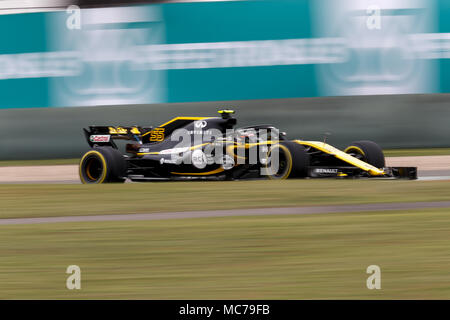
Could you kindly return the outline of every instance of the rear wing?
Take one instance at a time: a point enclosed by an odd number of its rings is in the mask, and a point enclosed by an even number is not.
[[[112,126],[89,126],[89,129],[84,128],[83,131],[87,141],[90,147],[99,146],[112,146],[113,148],[117,148],[117,146],[114,142],[114,140],[127,140],[136,141],[142,144],[142,135],[152,130],[152,127],[128,126],[120,126],[116,127]]]

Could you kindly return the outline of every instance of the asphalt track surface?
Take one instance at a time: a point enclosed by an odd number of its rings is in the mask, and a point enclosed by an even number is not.
[[[87,222],[112,221],[131,221],[154,220],[165,220],[195,218],[224,217],[237,216],[253,216],[276,215],[298,215],[313,214],[336,213],[383,211],[418,209],[450,208],[450,201],[444,201],[442,202],[429,202],[395,203],[365,204],[351,205],[323,206],[298,207],[276,208],[261,208],[247,209],[225,210],[199,211],[175,212],[159,213],[137,214],[104,215],[86,216],[49,217],[35,218],[20,218],[0,219],[0,225],[16,225],[58,223]]]
[[[55,165],[53,166],[22,166],[0,167],[0,184],[49,184],[60,183],[79,184],[78,165]],[[420,156],[418,157],[395,157],[386,159],[387,166],[417,166],[419,171],[419,180],[450,180],[450,156]]]

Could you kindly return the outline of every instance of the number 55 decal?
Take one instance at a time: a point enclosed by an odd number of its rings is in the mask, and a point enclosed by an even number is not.
[[[165,129],[163,128],[156,128],[151,131],[149,141],[163,141],[164,139],[164,133]]]

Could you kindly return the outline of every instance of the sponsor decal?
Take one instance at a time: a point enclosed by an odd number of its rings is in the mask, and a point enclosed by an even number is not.
[[[127,132],[128,132],[126,128],[120,127],[114,128],[116,127],[109,127],[109,133],[112,134],[127,134]]]
[[[178,147],[180,148],[175,148],[163,150],[158,153],[160,154],[168,154],[183,153],[189,151],[189,147]]]
[[[90,137],[90,141],[96,143],[106,143],[110,141],[110,135],[91,135]]]
[[[224,170],[228,170],[233,168],[235,164],[235,163],[234,159],[230,156],[225,154],[222,160],[222,167]]]
[[[191,130],[186,132],[190,135],[203,135],[203,134],[207,136],[213,134],[213,131],[211,130],[205,130],[207,131],[199,130]]]
[[[180,164],[180,162],[181,158],[173,159],[168,159],[162,158],[161,157],[160,162],[161,165],[166,163],[167,164]]]
[[[199,121],[195,121],[194,124],[195,128],[197,128],[201,129],[207,126],[207,122],[204,120],[197,120]]]
[[[198,149],[192,152],[192,164],[198,169],[203,169],[206,167],[207,163],[207,159],[205,154],[202,150]]]
[[[336,174],[338,173],[338,169],[323,168],[319,168],[314,170],[316,173],[323,174]]]

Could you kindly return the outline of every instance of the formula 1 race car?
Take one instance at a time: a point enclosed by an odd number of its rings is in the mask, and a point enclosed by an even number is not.
[[[220,110],[220,117],[177,117],[157,127],[131,127],[91,126],[83,131],[91,149],[83,155],[79,167],[80,178],[83,183],[101,183],[124,182],[127,178],[134,181],[181,180],[230,180],[264,178],[273,179],[302,178],[395,178],[417,179],[417,167],[386,167],[383,151],[376,143],[369,141],[354,142],[342,151],[324,142],[317,141],[287,140],[285,133],[270,125],[260,125],[234,129],[237,122],[232,110]],[[116,140],[128,140],[123,153],[119,151]]]

